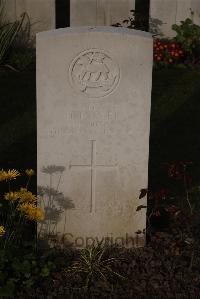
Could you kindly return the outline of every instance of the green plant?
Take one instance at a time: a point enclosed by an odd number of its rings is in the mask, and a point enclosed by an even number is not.
[[[18,290],[23,289],[29,289],[33,287],[41,281],[45,279],[50,276],[51,272],[54,270],[55,266],[52,262],[47,260],[44,256],[39,257],[31,253],[22,255],[22,254],[17,256],[12,253],[14,252],[8,251],[6,252],[1,250],[0,253],[0,297],[12,297],[12,299]]]
[[[31,34],[31,27],[36,23],[32,23],[31,24],[29,15],[26,13],[25,13],[23,25],[18,32],[12,46],[15,49],[23,49],[21,50],[28,49],[32,49],[34,46],[34,38]]]
[[[124,277],[118,273],[113,270],[114,263],[115,263],[120,260],[116,258],[106,258],[105,255],[105,247],[103,248],[102,249],[101,245],[96,246],[92,246],[87,248],[82,249],[81,251],[79,260],[74,262],[71,267],[70,267],[65,271],[67,275],[68,274],[74,275],[78,274],[82,276],[83,276],[84,286],[86,289],[90,289],[91,286],[94,281],[97,280],[101,279],[105,281],[109,280],[113,277],[117,277],[121,279],[124,279]]]
[[[31,25],[30,19],[27,13],[26,12],[23,24],[17,34],[10,48],[8,58],[7,56],[7,61],[8,65],[13,67],[17,70],[22,71],[28,68],[34,69],[35,67],[35,63],[36,55],[34,45],[34,39],[32,35],[31,34],[31,29],[32,23]]]
[[[177,34],[174,41],[176,41],[181,44],[181,45],[183,49],[188,55],[187,54],[188,61],[193,63],[194,64],[199,63],[200,61],[200,26],[193,23],[194,22],[190,19],[188,18],[184,21],[179,22],[181,23],[180,25],[174,24],[173,23],[172,28]]]
[[[193,163],[190,161],[180,161],[182,162],[166,164],[165,167],[169,180],[176,181],[177,188],[174,191],[163,188],[157,192],[151,192],[146,189],[142,189],[139,199],[147,195],[148,195],[148,220],[147,234],[151,241],[158,244],[162,251],[170,255],[180,255],[186,249],[189,253],[188,255],[190,259],[187,271],[191,272],[193,267],[194,261],[198,254],[200,242],[199,227],[200,229],[199,212],[199,203],[200,191],[199,187],[192,188],[191,184],[192,180],[190,168]],[[164,232],[161,238],[168,242],[166,248],[158,242],[160,238],[159,232]],[[137,207],[137,211],[147,207],[147,206],[141,205]]]
[[[9,57],[9,64],[11,65],[18,70],[20,70],[21,71],[31,67],[31,66],[34,67],[35,56],[35,52],[33,49],[29,49],[23,48],[25,49],[14,49],[11,53]]]
[[[147,27],[146,25],[148,18],[148,16],[140,13],[136,13],[136,11],[134,10],[130,10],[131,16],[124,20],[123,20],[122,24],[120,23],[112,24],[112,26],[117,27],[127,27],[125,28],[140,30],[147,31]]]
[[[6,56],[12,45],[17,35],[22,27],[23,26],[26,14],[27,13],[23,13],[21,16],[20,20],[16,20],[15,22],[11,23],[7,23],[4,19],[4,7],[2,1],[0,3],[0,65],[4,63]]]

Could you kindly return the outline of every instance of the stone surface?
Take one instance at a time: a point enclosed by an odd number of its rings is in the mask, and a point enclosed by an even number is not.
[[[174,24],[180,24],[180,21],[184,21],[187,18],[191,18],[194,22],[196,24],[200,25],[200,1],[198,0],[151,0],[150,3],[150,15],[152,19],[156,19],[162,21],[163,24],[160,27],[161,31],[163,35],[168,37],[172,37],[176,35],[175,31],[172,30],[171,27]],[[193,15],[192,16],[191,11],[193,11]]]
[[[146,198],[139,199],[140,189],[148,187],[148,159],[151,93],[152,65],[152,38],[148,33],[127,29],[108,27],[77,27],[50,31],[37,34],[37,123],[38,165],[38,188],[41,200],[40,205],[46,209],[46,220],[38,225],[38,230],[40,238],[46,234],[57,235],[63,243],[66,239],[75,246],[84,246],[94,241],[107,240],[127,246],[142,244],[144,240],[143,235],[137,235],[136,231],[145,229],[146,223],[146,210],[142,209],[136,213],[136,206],[146,203]]]
[[[70,22],[71,26],[109,26],[118,22],[122,22],[123,20],[127,19],[130,14],[130,10],[135,8],[135,0],[70,0]]]
[[[34,37],[37,32],[53,29],[55,28],[55,0],[3,0],[5,7],[5,12],[7,20],[11,21],[15,21],[15,20],[20,18],[20,16],[23,12],[27,12],[28,16],[29,14],[31,25],[32,23],[31,29],[31,33]]]
[[[192,16],[193,21],[195,24],[200,25],[200,1],[198,0],[191,0],[191,8],[194,13],[193,18]]]
[[[2,1],[4,8],[4,16],[7,21],[15,21],[16,19],[16,13],[15,4],[15,0],[4,0]]]

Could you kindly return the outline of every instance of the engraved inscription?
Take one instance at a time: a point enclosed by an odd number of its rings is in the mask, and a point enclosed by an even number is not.
[[[72,62],[70,66],[69,73],[71,83],[73,87],[84,95],[88,97],[92,97],[96,98],[103,97],[107,95],[113,91],[116,87],[119,81],[120,74],[118,66],[109,55],[102,50],[96,49],[91,49],[83,52],[78,55]]]
[[[49,129],[48,136],[53,137],[58,136],[75,135],[73,134],[84,135],[89,136],[90,139],[96,138],[96,135],[100,134],[101,135],[109,135],[114,130],[116,122],[120,121],[118,116],[119,112],[115,106],[111,105],[107,106],[106,111],[97,105],[85,105],[84,109],[80,111],[79,109],[67,110],[65,114],[65,118],[63,120],[64,125],[60,126],[62,127],[57,126]]]

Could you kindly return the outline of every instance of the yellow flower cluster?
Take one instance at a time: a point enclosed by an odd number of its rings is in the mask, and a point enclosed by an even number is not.
[[[29,203],[23,203],[19,205],[17,209],[18,210],[23,214],[26,215],[24,216],[30,220],[43,220],[44,218],[44,213],[42,209],[37,207],[35,204]]]
[[[26,202],[31,203],[36,202],[37,198],[36,195],[32,194],[33,193],[29,191],[25,188],[21,188],[20,191],[10,192],[5,194],[4,197],[7,200],[16,201],[14,200],[19,200],[21,202]]]
[[[5,234],[5,230],[4,226],[1,225],[0,228],[0,237],[4,235]]]
[[[34,175],[35,175],[35,171],[32,169],[26,169],[25,171],[26,175],[30,177]]]
[[[11,170],[6,171],[2,170],[0,172],[0,181],[8,181],[16,179],[16,177],[20,176],[20,174],[17,170],[13,169]]]
[[[29,191],[25,188],[21,188],[19,192],[18,191],[19,200],[22,202],[36,202],[37,200],[37,199],[36,195],[32,194],[33,193]]]
[[[5,192],[4,197],[6,200],[15,201],[18,199],[19,199],[18,192],[8,192],[10,193],[6,193]]]

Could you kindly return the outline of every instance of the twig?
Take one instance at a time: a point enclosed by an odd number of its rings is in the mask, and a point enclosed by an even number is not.
[[[21,72],[12,66],[8,64],[6,64],[4,65],[3,66],[12,70],[16,72]]]

